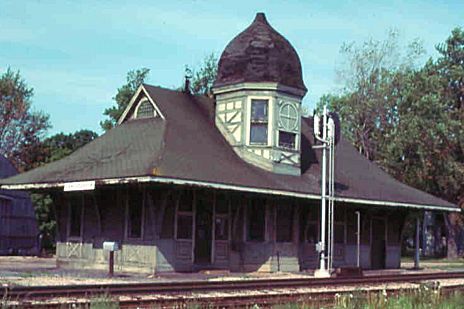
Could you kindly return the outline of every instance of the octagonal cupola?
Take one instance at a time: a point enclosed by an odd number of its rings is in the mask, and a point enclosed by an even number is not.
[[[295,50],[288,40],[271,27],[263,13],[258,13],[252,24],[237,36],[227,45],[220,58],[218,68],[218,75],[213,87],[213,92],[216,98],[216,125],[240,157],[250,163],[267,170],[278,173],[296,175],[300,175],[301,121],[301,101],[307,90],[303,82],[301,65],[300,60]]]

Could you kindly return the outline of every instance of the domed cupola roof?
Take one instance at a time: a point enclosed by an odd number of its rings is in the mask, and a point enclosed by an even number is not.
[[[305,91],[307,90],[302,79],[302,72],[300,60],[293,46],[280,34],[270,26],[265,17],[264,13],[258,13],[252,24],[229,43],[223,52],[219,61],[218,74],[215,82],[214,87],[219,87],[238,83],[249,82],[275,82]]]

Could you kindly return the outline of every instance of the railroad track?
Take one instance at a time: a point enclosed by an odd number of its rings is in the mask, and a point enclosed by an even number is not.
[[[464,278],[464,272],[439,272],[435,273],[395,274],[375,276],[366,276],[358,278],[300,278],[278,279],[260,279],[225,281],[199,281],[177,282],[163,282],[83,285],[51,286],[37,286],[25,287],[13,286],[4,288],[0,295],[0,299],[9,299],[18,301],[22,304],[29,304],[31,308],[41,300],[73,298],[77,302],[88,302],[89,298],[99,295],[106,295],[110,297],[119,297],[119,303],[124,307],[135,307],[146,304],[157,304],[169,306],[175,304],[194,301],[198,303],[211,303],[212,298],[196,299],[194,295],[201,295],[201,293],[215,293],[214,302],[226,307],[249,304],[249,303],[268,304],[279,302],[311,297],[320,301],[332,299],[335,292],[326,292],[322,291],[309,293],[297,290],[304,288],[326,288],[360,286],[384,285],[390,283],[418,283],[429,280],[452,279]],[[264,294],[253,294],[252,291],[270,291]]]

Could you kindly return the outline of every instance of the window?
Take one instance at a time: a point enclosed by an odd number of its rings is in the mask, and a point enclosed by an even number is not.
[[[319,205],[306,205],[302,207],[300,219],[300,241],[305,242],[312,244],[316,244],[319,240],[319,227],[320,213],[320,209]]]
[[[265,217],[266,213],[265,208],[265,200],[261,199],[254,199],[249,203],[247,211],[247,241],[265,241]]]
[[[111,210],[119,206],[119,202],[118,193],[116,190],[108,189],[106,190],[100,190],[95,194],[97,207],[96,209],[100,217],[101,223],[101,227],[103,232],[108,231],[112,229],[111,225],[113,221],[112,220],[114,214],[111,213]]]
[[[268,100],[255,100],[254,98],[251,102],[250,132],[250,144],[267,144],[268,136]]]
[[[146,100],[141,101],[139,104],[136,117],[137,119],[154,117],[155,114],[153,105],[149,101],[145,99]]]
[[[177,209],[177,226],[176,239],[183,239],[188,240],[192,239],[193,221],[193,191],[183,191],[180,196]]]
[[[160,234],[160,238],[163,239],[172,239],[174,235],[174,231],[176,203],[176,198],[174,194],[170,194],[165,198],[167,199],[165,205],[164,204],[164,209],[162,221],[162,226]]]
[[[143,192],[139,191],[130,191],[129,195],[127,207],[127,238],[142,238],[143,215],[144,201],[144,196]]]
[[[71,198],[69,201],[69,219],[68,236],[71,238],[81,238],[82,236],[82,218],[83,212],[82,197],[76,197],[78,196]]]
[[[229,240],[229,200],[226,195],[222,194],[218,194],[216,197],[215,208],[215,219],[214,223],[215,227],[215,240]]]
[[[296,134],[282,131],[279,131],[279,147],[281,147],[291,149],[295,149],[296,144],[295,142],[296,138]]]
[[[288,103],[284,103],[280,109],[280,123],[283,128],[288,131],[291,131],[296,130],[295,129],[298,124],[298,112],[296,108],[292,104]]]
[[[293,205],[278,205],[276,212],[276,242],[291,242],[293,239],[293,209],[294,211]]]

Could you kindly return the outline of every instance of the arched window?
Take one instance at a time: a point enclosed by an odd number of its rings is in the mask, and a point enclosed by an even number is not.
[[[146,118],[150,118],[155,116],[155,110],[153,105],[146,99],[139,103],[136,114],[136,119]]]

